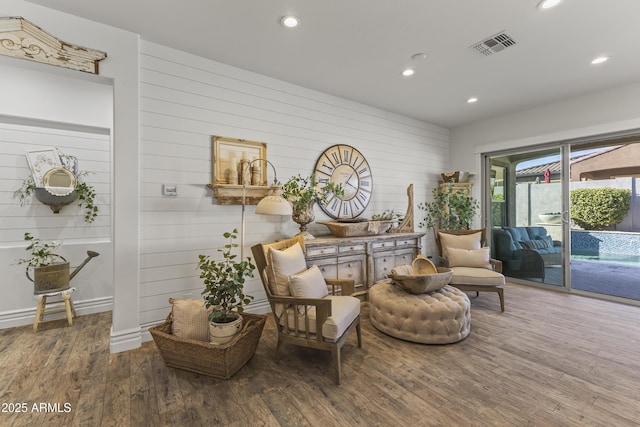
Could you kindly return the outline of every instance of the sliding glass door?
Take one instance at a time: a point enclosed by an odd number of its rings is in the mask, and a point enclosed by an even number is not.
[[[485,216],[490,223],[486,225],[491,229],[493,256],[503,263],[503,272],[507,277],[538,282],[556,286],[564,286],[564,254],[567,213],[564,204],[562,147],[542,150],[509,153],[487,156],[487,166],[489,173],[488,191],[489,211]]]
[[[610,299],[640,300],[640,169],[640,136],[627,136],[615,139],[563,144],[536,150],[516,150],[484,155],[485,197],[483,218],[492,235],[492,256],[502,261],[504,275],[512,281],[550,286],[603,295]]]

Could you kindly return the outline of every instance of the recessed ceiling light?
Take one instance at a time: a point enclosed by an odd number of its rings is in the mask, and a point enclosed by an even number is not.
[[[287,28],[295,28],[299,26],[300,24],[300,20],[298,17],[290,15],[286,15],[288,16],[283,16],[280,21],[283,26]]]
[[[427,58],[427,55],[424,53],[417,53],[413,55],[412,55],[411,59],[416,60],[423,60]]]
[[[538,8],[544,10],[552,8],[557,6],[563,2],[563,0],[543,0],[538,4]]]
[[[591,61],[591,64],[595,65],[603,63],[607,61],[608,61],[609,57],[607,56],[601,56],[596,58]]]
[[[467,99],[467,103],[474,103],[478,101],[478,98],[476,97],[471,97]]]
[[[410,76],[414,75],[414,70],[410,68],[408,68],[402,71],[402,76],[406,77],[410,77]]]

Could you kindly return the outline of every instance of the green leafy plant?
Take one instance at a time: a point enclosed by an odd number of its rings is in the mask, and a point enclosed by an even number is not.
[[[570,191],[571,216],[574,223],[583,228],[589,230],[605,228],[620,223],[630,210],[631,191],[627,189],[601,188],[583,188],[581,189],[575,189]]]
[[[253,277],[254,266],[249,257],[245,260],[236,260],[237,256],[231,251],[239,245],[233,242],[237,237],[238,232],[236,228],[231,232],[226,232],[222,235],[229,241],[224,247],[218,250],[222,255],[222,260],[213,260],[207,255],[199,255],[198,267],[200,271],[200,277],[204,283],[204,289],[202,293],[206,308],[212,308],[208,320],[218,323],[227,323],[236,319],[232,314],[234,310],[239,313],[243,312],[244,306],[250,303],[254,296],[244,294],[244,284],[247,277]]]
[[[45,266],[57,262],[62,257],[54,252],[62,244],[58,242],[43,242],[26,231],[24,235],[24,240],[31,243],[24,249],[30,252],[31,257],[18,260],[18,264],[27,264],[27,268],[35,268]]]
[[[473,219],[480,207],[479,202],[465,191],[461,189],[454,188],[454,183],[450,182],[444,189],[439,186],[432,190],[433,201],[418,204],[418,208],[425,212],[425,218],[420,222],[419,227],[447,229],[452,230],[469,229]]]
[[[334,194],[339,197],[344,196],[344,191],[341,184],[337,184],[329,182],[322,187],[318,187],[318,184],[315,178],[315,173],[306,178],[299,175],[290,178],[283,186],[283,197],[287,200],[292,203],[292,207],[294,214],[308,208],[313,203],[317,202],[322,204],[326,203],[330,194]]]
[[[97,216],[99,209],[95,202],[96,193],[94,187],[84,182],[79,182],[76,186],[75,191],[78,193],[79,207],[84,207],[85,211],[84,218],[85,222],[90,223],[94,222]]]
[[[398,220],[402,218],[403,214],[395,212],[394,210],[386,210],[379,214],[374,214],[371,219],[374,221],[389,221]]]

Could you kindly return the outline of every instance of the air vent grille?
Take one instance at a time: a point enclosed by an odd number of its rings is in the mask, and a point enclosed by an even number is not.
[[[484,56],[488,56],[501,51],[516,44],[515,40],[510,36],[503,31],[482,41],[471,46],[471,48],[475,50]]]

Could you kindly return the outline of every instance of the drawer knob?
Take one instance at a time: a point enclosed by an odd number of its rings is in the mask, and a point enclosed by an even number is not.
[[[354,250],[354,249],[353,245],[351,248],[350,246],[350,250]]]
[[[348,267],[351,268],[352,266],[351,262],[350,264],[349,262]]]
[[[324,271],[322,272],[326,271],[324,267],[320,269],[322,270],[320,271]]]
[[[325,251],[324,250],[320,250],[320,253],[324,253]]]

